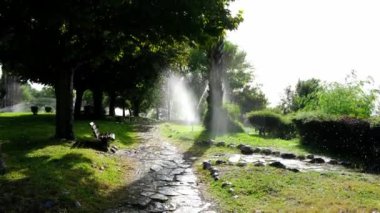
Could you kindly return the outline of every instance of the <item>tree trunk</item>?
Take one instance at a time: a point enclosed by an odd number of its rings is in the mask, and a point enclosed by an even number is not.
[[[96,88],[92,90],[93,94],[94,113],[94,118],[97,119],[101,119],[103,116],[104,115],[103,110],[102,99],[103,101],[103,93],[101,89],[97,88]]]
[[[134,103],[133,106],[133,116],[135,117],[139,117],[140,112],[140,108],[139,103]]]
[[[56,102],[56,130],[55,137],[59,139],[65,139],[72,140],[74,139],[73,124],[74,119],[73,112],[73,82],[74,70],[71,69],[66,71],[62,70],[57,73],[57,78],[55,86]]]
[[[85,90],[82,88],[77,88],[76,93],[75,106],[74,111],[74,115],[75,119],[79,118],[81,114],[81,109],[82,105],[83,95]]]
[[[112,92],[109,92],[109,116],[110,116],[114,117],[115,115],[115,111],[116,97],[116,93],[114,91],[110,91]]]
[[[209,95],[207,99],[208,107],[207,113],[205,119],[205,125],[206,129],[214,135],[218,135],[224,133],[227,129],[227,116],[222,107],[223,103],[223,91],[222,82],[223,76],[225,69],[223,57],[223,42],[218,42],[218,44],[211,49],[209,53],[210,67],[208,75],[209,87]]]

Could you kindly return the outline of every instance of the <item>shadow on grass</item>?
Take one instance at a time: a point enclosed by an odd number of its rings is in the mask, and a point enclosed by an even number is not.
[[[113,177],[112,174],[105,173],[100,167],[110,160],[110,157],[88,150],[84,147],[76,149],[70,149],[73,144],[69,141],[63,141],[51,139],[54,133],[54,115],[38,115],[0,116],[0,156],[4,159],[7,166],[5,175],[0,175],[0,212],[77,212],[97,212],[102,209],[115,199],[116,194],[110,197],[105,193],[108,187],[107,183],[100,182],[97,177],[101,176],[102,181]],[[129,145],[134,142],[134,137],[129,134],[134,128],[128,124],[118,123],[107,121],[99,121],[100,126],[106,131],[116,131],[120,144]],[[77,121],[75,125],[75,130],[80,141],[92,142],[92,133],[87,121]]]
[[[205,130],[203,130],[195,140],[191,147],[187,150],[186,151],[184,154],[185,159],[188,159],[192,157],[199,157],[203,156],[206,151],[212,146],[206,142],[209,141],[211,137],[209,132]]]

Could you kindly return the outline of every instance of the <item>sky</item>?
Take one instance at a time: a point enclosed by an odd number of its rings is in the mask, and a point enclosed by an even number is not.
[[[227,39],[236,44],[247,53],[247,59],[255,69],[256,83],[262,84],[262,89],[269,101],[271,106],[277,105],[284,93],[284,89],[289,85],[294,86],[298,80],[306,80],[314,77],[327,82],[344,82],[345,77],[354,69],[360,79],[364,79],[368,76],[372,76],[375,81],[375,88],[379,87],[380,79],[380,1],[376,0],[242,0],[236,0],[230,7],[231,11],[235,13],[239,10],[243,10],[244,21],[237,30],[228,33]]]

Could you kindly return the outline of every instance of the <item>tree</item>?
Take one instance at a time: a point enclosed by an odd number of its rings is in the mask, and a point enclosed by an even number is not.
[[[313,78],[308,80],[303,81],[299,80],[297,83],[293,99],[292,108],[293,111],[296,111],[304,109],[309,103],[315,101],[317,97],[317,93],[322,89],[322,87],[320,83],[320,80]]]
[[[312,110],[318,110],[328,114],[350,116],[362,118],[366,118],[370,117],[374,109],[375,103],[376,98],[379,90],[372,89],[367,91],[364,87],[370,82],[366,81],[356,81],[347,82],[346,84],[342,84],[335,82],[327,85],[325,89],[318,93],[318,98],[316,102],[311,102],[308,108]]]
[[[206,41],[210,37],[217,37],[223,33],[225,29],[234,29],[241,20],[241,16],[232,17],[227,7],[231,0],[191,1],[193,2],[172,0],[156,2],[147,0],[117,1],[108,0],[100,1],[93,0],[82,2],[68,0],[59,2],[45,1],[30,2],[25,0],[15,1],[10,0],[0,2],[0,23],[2,27],[0,34],[0,60],[5,69],[18,75],[25,79],[52,85],[54,86],[57,100],[56,119],[56,138],[74,139],[73,124],[73,84],[74,74],[87,64],[98,66],[105,60],[117,61],[127,52],[131,46],[136,48],[141,44],[148,41],[159,45],[163,41],[185,41],[191,43],[197,42],[201,43]]]
[[[291,86],[286,87],[285,91],[285,95],[281,100],[279,107],[282,111],[285,114],[302,110],[313,102],[315,102],[317,98],[317,93],[321,90],[323,89],[319,79],[311,78],[313,79],[303,80],[298,80],[298,81],[295,87],[295,91],[292,90]]]

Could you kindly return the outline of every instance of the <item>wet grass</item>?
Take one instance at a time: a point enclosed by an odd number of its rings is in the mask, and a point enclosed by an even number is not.
[[[244,144],[251,145],[255,147],[271,147],[278,150],[283,151],[292,152],[298,154],[306,154],[310,152],[304,148],[300,144],[299,139],[285,140],[273,138],[264,138],[260,136],[252,130],[250,130],[246,133],[237,133],[224,135],[213,138],[217,142],[223,141],[229,144],[236,144],[234,145]],[[188,125],[168,123],[165,123],[160,125],[161,132],[164,136],[169,138],[177,142],[177,144],[185,148],[185,149],[193,145],[194,141],[199,140],[205,140],[210,138],[208,134],[204,132],[204,128],[200,125],[194,125],[193,127]],[[223,148],[226,152],[229,148]],[[214,147],[212,151],[217,151]]]
[[[223,212],[254,212],[258,210],[266,212],[367,212],[380,209],[380,176],[347,171],[333,172],[309,172],[295,173],[290,171],[268,167],[255,167],[251,165],[244,167],[231,166],[227,165],[219,166],[221,177],[221,181],[214,181],[207,171],[203,170],[200,165],[203,160],[209,159],[217,153],[238,153],[237,149],[224,148],[213,146],[198,146],[194,144],[194,140],[207,139],[208,135],[203,132],[203,128],[199,126],[194,127],[176,124],[165,123],[160,126],[162,135],[170,139],[175,145],[200,158],[194,164],[200,176],[201,180],[206,186],[208,194],[217,201]],[[254,146],[269,147],[299,154],[313,153],[313,149],[301,145],[298,139],[288,141],[279,139],[263,138],[254,134],[240,133],[227,135],[215,138],[215,141],[222,141],[235,144],[249,144]],[[232,181],[234,192],[230,193],[228,189],[221,186],[223,181]],[[237,198],[232,197],[237,194]]]
[[[54,115],[43,114],[35,116],[28,114],[0,113],[0,152],[7,166],[7,171],[5,175],[0,176],[0,211],[11,212],[38,212],[45,211],[60,212],[71,211],[97,212],[110,206],[119,197],[114,193],[126,185],[133,165],[127,159],[112,155],[84,146],[75,147],[73,141],[59,140],[53,139],[54,131]],[[134,145],[137,139],[132,126],[128,124],[109,121],[96,121],[101,132],[115,132],[117,140],[111,144],[121,147],[130,147]],[[77,142],[88,144],[95,143],[88,121],[76,121],[75,126],[75,131],[77,138]]]

